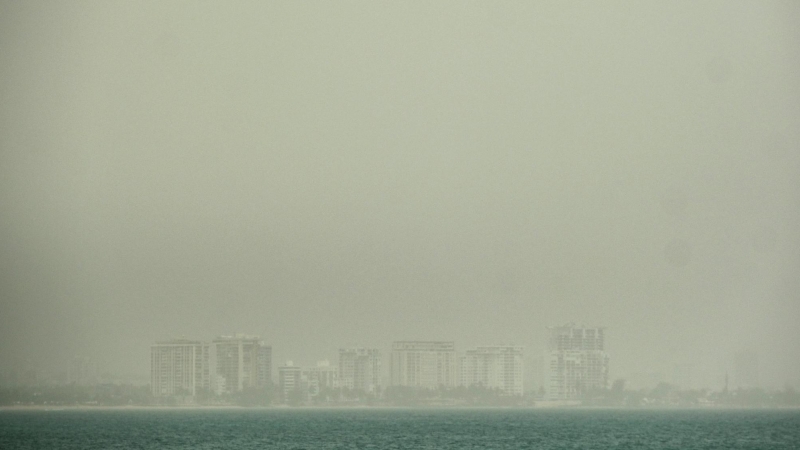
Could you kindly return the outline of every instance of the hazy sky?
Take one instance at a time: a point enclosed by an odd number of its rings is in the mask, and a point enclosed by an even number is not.
[[[93,357],[115,372],[149,374],[149,344],[180,335],[208,340],[221,333],[261,334],[274,347],[276,364],[290,358],[301,365],[336,356],[336,348],[352,345],[388,347],[393,339],[453,339],[459,349],[482,344],[517,343],[532,357],[543,352],[547,327],[570,322],[607,326],[612,378],[639,372],[671,372],[675,364],[694,364],[699,376],[719,381],[735,351],[759,351],[763,382],[800,384],[800,4],[796,2],[389,2],[0,2],[0,369],[27,366],[56,369],[75,356]]]

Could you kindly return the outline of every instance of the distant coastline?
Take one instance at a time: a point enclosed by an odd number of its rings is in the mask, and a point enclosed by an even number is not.
[[[313,406],[288,406],[284,405],[266,406],[208,405],[178,405],[174,406],[158,405],[120,405],[116,406],[98,405],[74,405],[60,406],[38,405],[0,405],[0,412],[25,411],[57,412],[62,411],[192,411],[196,410],[239,411],[330,411],[341,410],[345,411],[362,410],[422,410],[426,411],[445,410],[520,411],[530,410],[549,411],[581,410],[586,411],[678,411],[682,410],[713,411],[752,411],[756,410],[771,411],[785,410],[790,411],[800,411],[800,406],[795,405],[783,406],[737,406],[719,405],[697,406],[640,406],[636,407],[620,406],[553,405],[499,406],[395,406],[391,405]]]

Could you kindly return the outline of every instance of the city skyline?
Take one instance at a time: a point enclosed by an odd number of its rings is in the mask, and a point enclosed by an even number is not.
[[[272,348],[261,337],[239,333],[213,339],[211,343],[223,340],[248,340],[270,349],[267,366],[278,368],[267,375],[261,374],[262,381],[258,386],[265,386],[264,380],[281,385],[281,368],[288,369],[299,382],[300,378],[318,391],[322,387],[341,387],[364,392],[379,392],[389,386],[401,386],[427,388],[479,385],[498,389],[507,394],[519,394],[541,390],[545,391],[549,400],[574,400],[595,388],[608,388],[614,380],[620,380],[636,388],[651,388],[660,383],[668,382],[684,389],[712,389],[724,386],[724,378],[730,371],[735,377],[731,387],[742,388],[756,388],[763,387],[758,381],[759,368],[758,355],[752,352],[738,352],[733,359],[733,365],[717,374],[718,384],[695,380],[692,375],[692,367],[676,365],[671,376],[654,372],[633,374],[629,376],[612,376],[609,367],[610,354],[606,350],[606,327],[594,327],[568,323],[560,326],[548,327],[547,353],[543,355],[526,354],[523,346],[501,345],[457,346],[454,341],[392,341],[390,353],[384,354],[379,347],[339,347],[337,359],[317,359],[314,364],[297,364],[305,355],[294,355],[291,360],[278,361],[272,360]],[[210,345],[203,342],[178,338],[160,344],[177,344]],[[571,364],[571,375],[566,373],[563,364]]]
[[[276,365],[272,359],[272,348],[258,336],[237,333],[232,335],[215,337],[210,343],[182,338],[157,342],[151,346],[151,364],[150,391],[156,402],[173,402],[194,404],[213,395],[254,395],[254,390],[277,389],[277,401],[284,404],[294,404],[307,401],[331,389],[341,389],[381,398],[387,388],[405,388],[435,390],[462,387],[479,387],[498,391],[501,395],[523,397],[524,362],[522,346],[483,346],[456,353],[454,342],[414,341],[394,341],[389,357],[388,382],[381,351],[376,348],[340,348],[337,363],[333,366],[326,360],[318,361],[314,367],[297,366],[291,359]],[[270,371],[277,365],[277,377]]]
[[[304,377],[315,369],[321,369],[332,360],[337,379],[339,374],[339,364],[336,357],[344,351],[363,351],[369,348],[364,346],[340,347],[330,354],[315,353],[311,354],[291,353],[278,349],[278,357],[273,357],[273,347],[258,335],[236,332],[219,335],[207,341],[178,336],[152,343],[148,375],[123,375],[110,372],[99,361],[88,357],[73,357],[63,369],[43,370],[31,364],[0,370],[0,385],[73,384],[89,386],[101,380],[140,384],[153,381],[152,372],[153,348],[163,345],[203,344],[213,349],[214,341],[227,340],[249,340],[268,351],[270,368],[259,371],[262,380],[255,382],[263,385],[266,380],[264,373],[269,373],[271,382],[277,382],[278,367],[288,360],[295,366],[302,368]],[[731,388],[762,388],[775,389],[792,385],[772,386],[760,380],[760,374],[766,370],[759,361],[759,353],[752,350],[742,350],[727,355],[727,362],[710,373],[701,373],[692,364],[675,364],[666,371],[652,370],[624,373],[607,369],[607,385],[616,380],[624,380],[626,385],[636,389],[652,387],[660,383],[667,383],[687,389],[722,389],[728,381]],[[589,329],[603,329],[607,327],[589,327],[570,322],[559,326],[547,327],[547,336],[539,341],[545,351],[540,353],[524,352],[524,360],[527,368],[522,381],[526,390],[542,388],[549,384],[553,330],[572,328]],[[526,348],[513,344],[502,344],[454,345],[455,341],[392,341],[372,349],[380,355],[378,385],[384,388],[391,385],[392,347],[397,343],[444,343],[452,346],[454,357],[458,362],[456,377],[459,381],[464,375],[461,371],[464,358],[469,352],[502,348]],[[217,386],[214,390],[219,392],[221,388]],[[30,381],[25,381],[26,377],[32,377]],[[150,389],[156,388],[154,383]]]
[[[284,448],[455,449],[500,448],[795,449],[800,446],[800,0],[604,1],[555,0],[322,2],[287,0],[182,1],[174,0],[0,0],[0,448]]]
[[[187,6],[177,2],[0,2],[0,338],[0,372],[67,372],[76,357],[95,360],[101,372],[148,378],[150,344],[174,336],[218,336],[240,329],[269,340],[276,361],[294,359],[307,367],[346,348],[378,343],[386,356],[393,340],[454,341],[467,348],[506,342],[524,346],[528,355],[546,357],[546,327],[570,322],[603,324],[613,331],[606,344],[614,350],[610,377],[691,380],[692,384],[721,386],[726,370],[733,383],[737,352],[758,353],[758,384],[771,387],[800,386],[800,150],[800,35],[796,2],[711,2],[563,3],[559,2],[314,4],[299,2],[246,2],[228,8],[212,2]],[[740,379],[749,380],[747,358],[740,358]]]

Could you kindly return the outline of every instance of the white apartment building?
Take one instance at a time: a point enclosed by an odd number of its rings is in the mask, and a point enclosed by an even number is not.
[[[585,393],[597,388],[606,388],[608,384],[608,378],[609,358],[605,351],[605,329],[601,327],[586,327],[569,324],[561,327],[549,327],[549,353],[547,385],[547,399],[552,400],[577,400]]]
[[[481,346],[473,349],[467,350],[461,358],[460,371],[460,386],[481,386],[492,389],[499,389],[504,395],[523,395],[523,347],[519,346]]]
[[[203,342],[183,339],[175,339],[169,341],[159,342],[151,346],[151,391],[153,396],[159,398],[175,396],[195,396],[202,390],[208,390],[210,386],[209,355],[209,345]]]
[[[379,393],[381,386],[381,375],[382,359],[380,350],[373,348],[344,348],[339,350],[338,385],[341,387],[368,393]]]
[[[272,381],[272,348],[260,340],[259,336],[238,334],[231,336],[220,336],[213,341],[216,368],[215,373],[216,378],[215,384],[219,389],[218,394],[238,392],[246,388],[268,386]]]
[[[443,386],[448,388],[455,387],[458,382],[457,360],[454,343],[450,341],[397,341],[393,343],[390,366],[390,377],[392,386],[406,386],[433,389]]]

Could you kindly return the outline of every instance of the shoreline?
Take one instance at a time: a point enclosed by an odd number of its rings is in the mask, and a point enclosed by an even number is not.
[[[771,406],[767,407],[753,406],[749,407],[727,406],[656,406],[634,407],[596,406],[568,405],[525,406],[504,407],[500,406],[403,406],[387,405],[373,406],[359,405],[345,406],[341,405],[331,406],[289,406],[285,405],[265,406],[211,405],[189,405],[173,406],[151,405],[120,405],[116,406],[98,405],[4,405],[0,407],[0,412],[21,411],[191,411],[200,410],[275,411],[371,410],[466,410],[521,411],[525,410],[556,411],[574,410],[595,411],[677,411],[681,410],[718,411],[754,410],[769,411],[800,410],[800,406]]]

